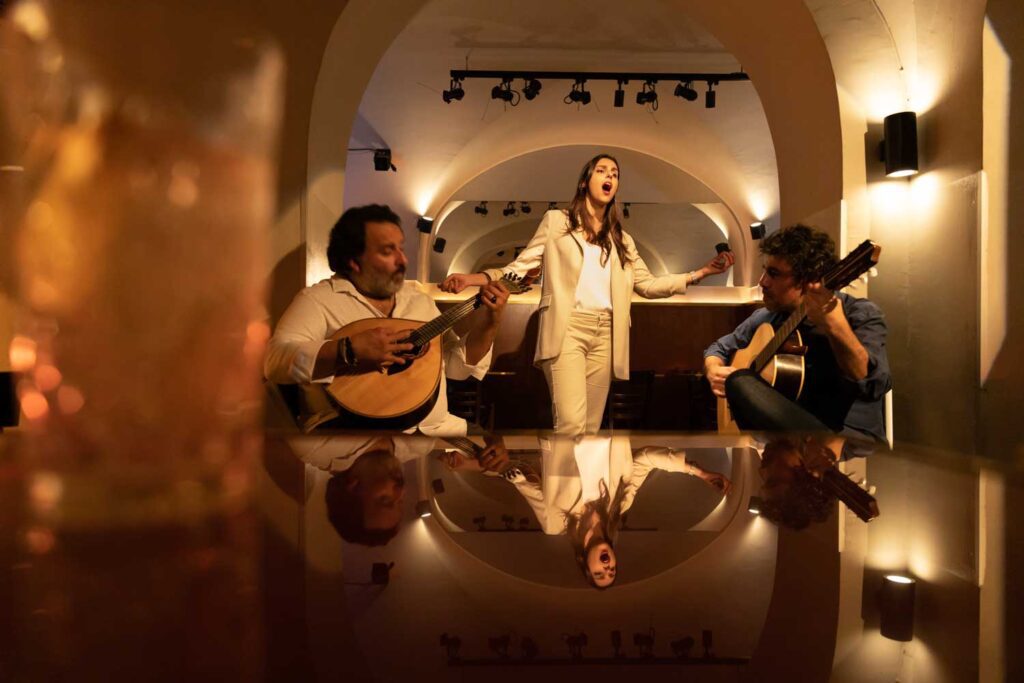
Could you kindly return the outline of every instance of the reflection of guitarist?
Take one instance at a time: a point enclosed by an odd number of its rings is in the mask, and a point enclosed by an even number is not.
[[[825,427],[833,431],[851,430],[885,440],[883,397],[892,386],[885,346],[887,329],[881,310],[871,301],[826,289],[819,279],[837,264],[834,243],[828,235],[799,224],[771,235],[761,243],[760,250],[767,260],[760,280],[765,306],[754,313],[733,332],[715,341],[705,352],[705,371],[715,395],[726,398],[738,426],[745,429],[813,429]],[[754,372],[729,365],[729,359],[750,344],[758,327],[766,323],[777,329],[796,311],[804,310],[807,317],[797,326],[802,342],[800,349],[781,349],[803,355],[804,379],[795,403],[770,387]]]
[[[409,330],[440,315],[434,301],[414,283],[404,281],[407,259],[403,251],[404,235],[397,216],[387,206],[372,205],[348,209],[331,231],[327,257],[335,276],[302,290],[284,313],[269,344],[264,373],[276,383],[329,384],[337,374],[406,365],[413,345],[405,342]],[[471,374],[481,380],[489,367],[491,346],[509,294],[499,282],[481,288],[480,309],[465,319],[463,329],[443,333],[443,369],[436,401],[417,425],[426,434],[466,434],[465,420],[448,414],[444,375],[463,380]],[[309,428],[337,415],[322,391],[305,391],[309,410],[303,425]],[[348,337],[332,338],[342,327],[365,318],[380,322]],[[402,318],[407,324],[394,324]]]

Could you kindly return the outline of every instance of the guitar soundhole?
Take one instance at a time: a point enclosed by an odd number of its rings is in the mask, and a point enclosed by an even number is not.
[[[408,369],[414,364],[415,360],[425,354],[429,344],[415,345],[411,350],[401,355],[409,360],[404,364],[393,364],[387,367],[387,373],[389,376],[398,374]]]

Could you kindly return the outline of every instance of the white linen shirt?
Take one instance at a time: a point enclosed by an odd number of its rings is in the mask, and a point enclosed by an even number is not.
[[[317,356],[324,343],[342,327],[357,320],[385,316],[364,297],[349,280],[335,276],[321,281],[300,291],[282,316],[269,343],[264,369],[266,378],[274,383],[331,383],[333,376],[313,380],[312,375]],[[421,432],[431,435],[465,435],[467,429],[466,420],[448,413],[445,375],[459,381],[472,376],[482,380],[490,366],[493,348],[475,365],[467,364],[465,340],[449,329],[442,337],[444,371],[442,375],[437,399],[431,411],[417,426]],[[392,317],[427,322],[441,314],[431,297],[420,290],[418,282],[406,281],[397,294]]]

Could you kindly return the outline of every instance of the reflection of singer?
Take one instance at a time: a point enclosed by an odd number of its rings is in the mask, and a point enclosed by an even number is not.
[[[593,433],[599,430],[612,374],[619,379],[629,379],[629,313],[632,292],[647,298],[661,298],[684,292],[688,286],[708,275],[724,272],[734,263],[731,252],[721,253],[700,269],[690,273],[653,276],[636,249],[633,239],[621,226],[621,212],[615,200],[619,181],[619,165],[613,157],[604,154],[595,157],[583,167],[569,210],[547,211],[529,245],[506,267],[475,274],[452,274],[440,286],[444,291],[457,292],[470,285],[483,285],[508,273],[523,276],[532,269],[543,266],[542,294],[539,306],[540,323],[535,362],[544,372],[551,392],[555,432],[565,434]]]
[[[705,471],[697,464],[686,460],[684,451],[664,447],[646,446],[633,451],[628,436],[541,440],[543,477],[539,485],[513,472],[505,477],[513,482],[532,508],[544,533],[553,535],[566,533],[573,547],[576,561],[587,580],[597,588],[606,588],[614,583],[618,569],[614,546],[623,514],[631,507],[638,492],[653,469],[685,473],[698,477],[724,494],[730,490],[731,482],[722,474]]]

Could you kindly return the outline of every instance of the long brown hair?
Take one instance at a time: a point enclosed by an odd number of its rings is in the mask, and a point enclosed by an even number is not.
[[[566,532],[573,549],[576,563],[586,579],[593,585],[586,559],[588,549],[583,540],[589,530],[595,526],[600,526],[605,541],[613,548],[623,521],[623,501],[631,485],[620,478],[614,498],[612,498],[607,486],[603,484],[600,498],[585,503],[580,513],[566,513]],[[595,525],[590,522],[595,513],[598,519]]]
[[[620,211],[618,206],[617,195],[606,206],[601,228],[595,237],[594,243],[602,248],[602,263],[607,263],[613,244],[623,268],[629,261],[624,245]],[[571,231],[583,227],[588,186],[598,162],[603,159],[608,159],[615,163],[618,170],[618,160],[610,154],[603,153],[594,157],[585,164],[580,174],[575,193],[568,209],[568,217]]]

